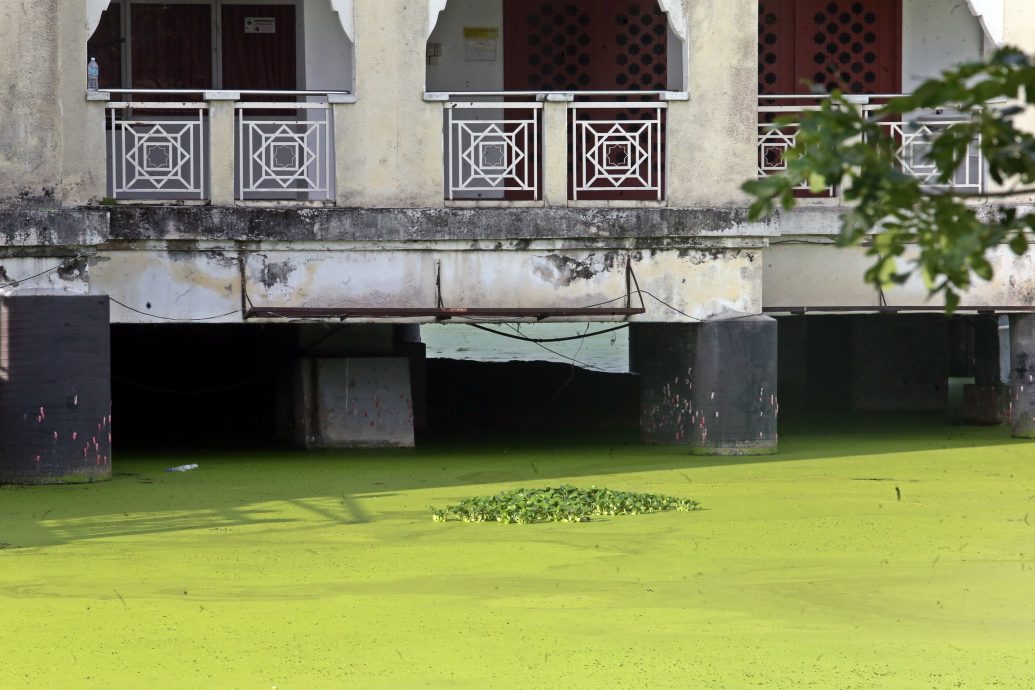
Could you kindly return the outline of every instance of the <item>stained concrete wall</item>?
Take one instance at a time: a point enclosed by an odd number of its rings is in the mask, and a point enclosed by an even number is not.
[[[58,42],[58,27],[52,18],[58,14],[59,0],[22,0],[0,3],[0,82],[4,85],[0,102],[0,201],[17,198],[53,197],[61,174],[60,155],[61,147],[60,126],[61,109],[54,106],[58,101],[58,64],[54,57],[54,49]]]
[[[414,443],[414,420],[408,361],[403,358],[321,358],[301,360],[298,373],[303,393],[296,410],[300,417],[299,427],[306,448],[396,447],[412,447]]]
[[[961,62],[981,59],[985,39],[984,32],[978,19],[961,3],[951,3],[944,0],[906,0],[903,4],[902,85],[904,92],[910,92],[926,79],[935,77],[950,66]]]
[[[831,244],[799,244],[820,240],[800,237],[779,240],[765,250],[764,304],[768,308],[796,306],[817,307],[875,307],[881,304],[881,296],[874,287],[863,280],[865,272],[875,259],[867,256],[863,248],[839,248]],[[1002,307],[1012,305],[1035,305],[1035,257],[1029,254],[1018,257],[1007,247],[998,247],[988,257],[996,274],[991,281],[977,280],[962,297],[961,304],[965,307]],[[884,289],[884,305],[893,306],[929,307],[939,311],[945,302],[941,296],[929,297],[928,290],[921,277],[915,276],[903,285],[890,286]]]
[[[338,179],[338,199],[347,200],[350,205],[414,207],[443,205],[442,185],[442,109],[440,104],[423,102],[428,7],[419,2],[358,2],[355,6],[356,36],[356,92],[359,100],[342,113],[346,119],[336,142],[339,170],[348,171]]]
[[[725,206],[746,204],[746,198],[740,190],[740,183],[756,176],[757,104],[757,2],[753,0],[690,0],[687,4],[687,29],[689,60],[687,76],[689,101],[671,103],[668,112],[669,175],[668,179],[669,203],[674,206]]]
[[[630,263],[643,294],[645,313],[631,318],[644,321],[678,321],[690,317],[699,319],[757,313],[761,310],[761,260],[757,250],[588,250],[546,244],[519,251],[464,251],[457,248],[438,248],[349,251],[344,249],[303,250],[284,247],[258,251],[214,249],[206,251],[168,250],[106,250],[53,271],[54,258],[0,258],[0,275],[11,279],[45,273],[25,286],[49,285],[71,294],[104,294],[113,297],[112,318],[113,323],[152,323],[202,318],[207,323],[241,322],[244,305],[259,307],[391,307],[434,308],[440,293],[445,306],[479,308],[621,306],[640,306],[639,296],[628,298],[627,267]]]
[[[304,0],[302,8],[303,16],[303,33],[305,44],[305,90],[352,90],[354,85],[353,45],[344,32],[337,13],[333,12],[328,0]]]

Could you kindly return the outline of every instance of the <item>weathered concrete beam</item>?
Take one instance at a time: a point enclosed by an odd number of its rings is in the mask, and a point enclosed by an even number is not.
[[[424,208],[420,209],[364,208],[288,208],[163,206],[159,207],[117,206],[110,209],[112,238],[128,240],[161,239],[211,239],[323,241],[391,241],[512,239],[630,237],[768,236],[771,232],[769,224],[748,222],[746,208],[684,209],[658,208]]]
[[[7,247],[38,247],[87,246],[103,243],[109,239],[109,210],[104,207],[49,208],[33,205],[0,209],[0,245]]]

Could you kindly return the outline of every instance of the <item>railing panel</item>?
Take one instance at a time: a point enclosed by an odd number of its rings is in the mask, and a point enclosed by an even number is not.
[[[207,104],[190,102],[117,102],[106,105],[109,115],[108,148],[108,187],[111,198],[122,200],[161,200],[206,199],[208,195],[208,176],[207,167],[208,131]]]
[[[236,150],[237,176],[235,183],[236,198],[243,200],[330,200],[334,198],[333,113],[329,103],[291,103],[250,102],[236,104],[237,132]]]
[[[571,163],[571,199],[578,200],[648,199],[660,201],[664,199],[665,119],[667,102],[623,102],[578,102],[569,104]]]
[[[882,122],[881,125],[897,145],[895,152],[896,159],[902,171],[914,177],[925,187],[933,189],[950,189],[964,191],[979,192],[983,190],[984,182],[984,162],[980,147],[980,138],[971,142],[968,146],[965,163],[956,170],[953,179],[947,184],[938,181],[939,171],[929,157],[933,139],[948,128],[960,120],[915,120],[896,122]]]
[[[537,200],[541,199],[540,178],[540,158],[542,115],[542,102],[497,102],[470,101],[445,103],[445,140],[446,198],[450,200],[498,198]]]
[[[965,113],[932,113],[922,113],[910,120],[883,120],[879,123],[895,143],[895,160],[901,170],[917,179],[925,187],[935,189],[951,189],[976,193],[984,192],[985,178],[985,163],[980,147],[980,138],[973,141],[968,148],[966,160],[955,173],[953,178],[947,185],[938,181],[938,170],[929,157],[932,142],[942,132],[954,124],[965,121],[970,116]],[[758,178],[780,173],[786,169],[785,152],[796,144],[798,125],[794,122],[774,124],[778,117],[792,117],[796,114],[819,108],[813,102],[818,99],[827,98],[805,95],[764,95],[759,97]],[[860,105],[865,112],[877,111],[890,96],[867,96]],[[807,183],[797,187],[800,196],[814,196],[808,190]],[[837,191],[832,187],[826,192],[832,197]],[[799,105],[795,101],[807,101],[808,105]]]
[[[785,153],[796,145],[799,124],[793,121],[785,124],[776,124],[777,119],[785,117],[794,117],[804,112],[818,109],[817,105],[759,105],[759,114],[757,154],[758,178],[781,173],[787,169]],[[797,197],[833,197],[836,193],[835,186],[830,186],[818,194],[811,192],[807,183],[803,183],[795,187]],[[770,97],[760,97],[760,101],[769,101]]]

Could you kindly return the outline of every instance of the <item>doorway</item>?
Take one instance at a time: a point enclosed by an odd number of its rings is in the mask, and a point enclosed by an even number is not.
[[[114,0],[104,12],[97,30],[88,42],[89,57],[96,57],[101,67],[101,88],[269,90],[296,90],[305,78],[299,67],[304,65],[300,6],[291,0],[274,3],[244,3],[222,0],[171,3],[149,2],[130,2]]]
[[[902,0],[759,0],[759,95],[812,94],[812,85],[827,92],[837,89],[847,94],[898,94],[901,89],[902,61]]]

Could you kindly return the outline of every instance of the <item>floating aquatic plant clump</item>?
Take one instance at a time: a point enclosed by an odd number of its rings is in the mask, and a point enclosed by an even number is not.
[[[699,510],[700,506],[696,501],[652,494],[613,491],[591,487],[587,491],[566,484],[557,488],[529,489],[520,488],[486,497],[466,498],[456,505],[441,509],[432,508],[433,520],[439,522],[454,520],[469,522],[494,522],[527,524],[539,522],[587,522],[593,516],[631,515],[674,510],[685,511]]]

